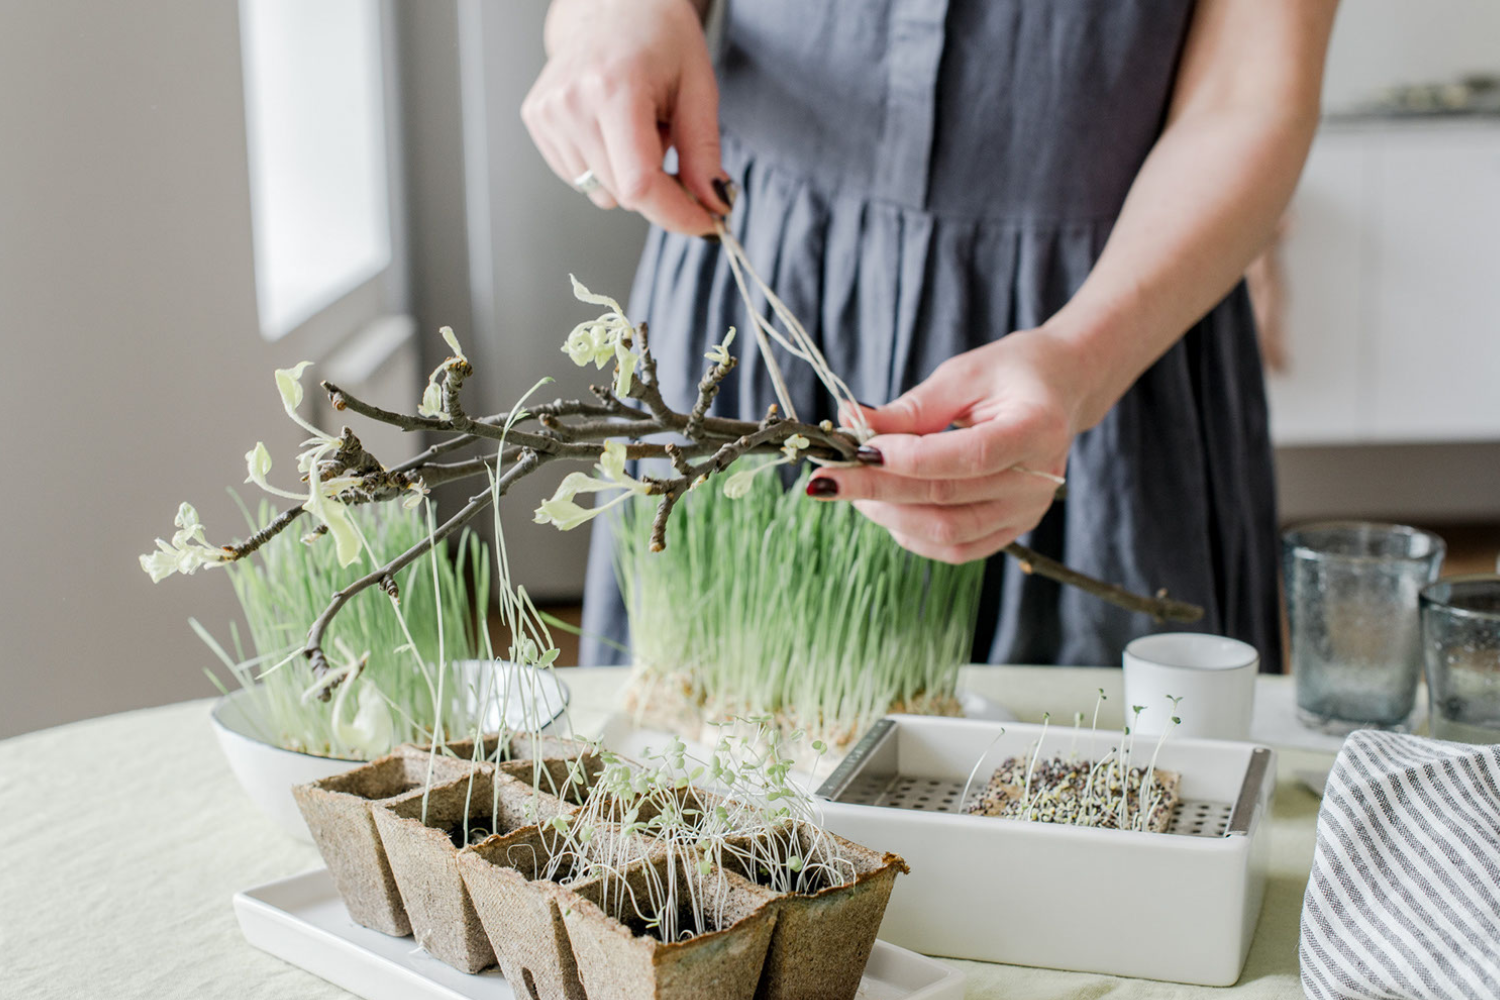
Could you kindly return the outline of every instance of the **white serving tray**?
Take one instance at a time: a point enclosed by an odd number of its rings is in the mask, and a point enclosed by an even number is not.
[[[321,868],[236,893],[232,900],[240,927],[249,943],[367,1000],[514,1000],[516,995],[496,968],[474,976],[459,972],[418,949],[410,937],[395,938],[358,925],[349,917],[326,869]],[[866,969],[857,1000],[962,1000],[965,976],[942,963],[877,940]]]

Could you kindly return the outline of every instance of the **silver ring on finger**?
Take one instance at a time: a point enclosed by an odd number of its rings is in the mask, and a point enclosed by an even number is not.
[[[600,189],[602,185],[592,169],[588,169],[573,180],[572,185],[576,190],[583,194],[588,195]]]

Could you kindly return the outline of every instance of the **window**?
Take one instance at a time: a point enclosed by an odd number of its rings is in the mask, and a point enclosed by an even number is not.
[[[391,199],[387,167],[388,139],[380,0],[239,0],[257,294],[262,335],[278,340],[382,273],[392,262]]]

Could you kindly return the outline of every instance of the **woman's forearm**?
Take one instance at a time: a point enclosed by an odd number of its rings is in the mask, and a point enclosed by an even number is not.
[[[1137,176],[1099,261],[1075,297],[1041,328],[1068,345],[1077,358],[1081,388],[1076,421],[1078,430],[1096,425],[1141,374],[1232,288],[1270,237],[1293,192],[1317,125],[1322,61],[1333,13],[1331,0],[1204,0],[1188,43],[1168,124]]]

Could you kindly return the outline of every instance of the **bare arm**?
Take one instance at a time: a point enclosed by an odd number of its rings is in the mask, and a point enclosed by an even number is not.
[[[1079,418],[1079,428],[1095,425],[1143,371],[1231,289],[1270,237],[1293,192],[1317,125],[1324,60],[1337,0],[1205,0],[1198,5],[1187,42],[1165,130],[1138,174],[1099,261],[1076,297],[1042,328],[1076,345],[1092,385]]]
[[[876,436],[865,458],[880,468],[832,470],[816,479],[808,492],[823,499],[850,499],[912,551],[948,561],[964,561],[995,553],[1037,524],[1053,499],[1053,484],[1016,468],[1061,474],[1073,436],[1098,423],[1142,373],[1228,292],[1269,237],[1295,186],[1317,124],[1323,63],[1337,0],[1200,0],[1189,32],[1165,129],[1137,176],[1101,257],[1073,300],[1036,330],[1019,331],[947,361],[927,380],[888,405],[866,412]],[[965,429],[943,433],[953,423]]]

